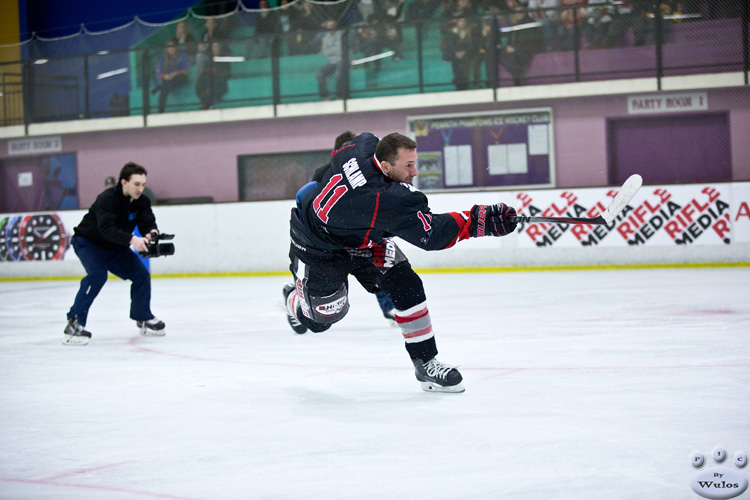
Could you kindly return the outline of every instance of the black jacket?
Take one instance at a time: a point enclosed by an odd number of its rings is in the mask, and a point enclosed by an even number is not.
[[[457,240],[466,238],[466,215],[459,213],[433,214],[430,210],[426,196],[411,185],[391,181],[382,171],[374,156],[375,148],[379,140],[376,136],[365,132],[336,152],[328,169],[324,171],[319,185],[304,195],[299,204],[300,218],[305,228],[305,239],[313,248],[326,251],[362,248],[367,248],[390,236],[397,236],[421,248],[428,250],[438,250],[452,246]]]
[[[144,195],[133,201],[122,193],[122,186],[119,184],[102,192],[85,215],[79,225],[74,228],[74,233],[84,237],[106,249],[115,249],[129,246],[133,230],[137,226],[141,234],[145,235],[152,230],[157,228],[150,200]]]

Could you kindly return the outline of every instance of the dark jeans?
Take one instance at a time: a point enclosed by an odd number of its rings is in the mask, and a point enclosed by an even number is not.
[[[343,78],[343,68],[341,63],[328,63],[320,69],[317,74],[317,81],[319,90],[319,94],[322,99],[327,99],[329,95],[327,80],[331,75],[334,75],[336,88],[335,93],[338,98],[345,98],[345,92]]]
[[[81,325],[85,327],[90,307],[107,280],[108,271],[122,279],[132,281],[131,290],[131,297],[130,318],[137,321],[145,321],[153,318],[150,308],[151,291],[150,276],[137,254],[127,247],[110,250],[101,247],[81,236],[75,236],[72,240],[72,246],[84,267],[87,274],[82,280],[73,305],[67,315],[68,319],[76,317]]]
[[[166,107],[167,97],[170,92],[177,87],[182,86],[188,83],[187,75],[183,74],[179,74],[170,80],[162,80],[159,87],[160,95],[159,93],[158,107],[160,113],[164,112]]]

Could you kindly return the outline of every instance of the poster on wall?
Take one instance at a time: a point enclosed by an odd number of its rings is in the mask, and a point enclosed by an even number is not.
[[[748,207],[750,183],[733,184],[712,184],[644,186],[611,224],[603,225],[533,223],[519,225],[519,247],[537,247],[549,248],[688,245],[728,245],[732,243],[750,241],[750,211]],[[517,193],[517,207],[522,215],[561,217],[595,217],[603,212],[617,193],[617,187],[609,188],[588,188],[557,190],[523,191]]]
[[[497,112],[439,115],[408,117],[407,128],[412,139],[417,142],[419,158],[418,163],[419,175],[416,180],[418,188],[424,190],[512,186],[549,187],[554,186],[554,163],[552,115],[551,107],[534,109]]]

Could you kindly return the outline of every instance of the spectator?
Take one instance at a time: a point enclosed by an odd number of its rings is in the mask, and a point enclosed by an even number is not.
[[[497,34],[497,24],[495,16],[485,16],[482,20],[476,36],[476,46],[472,53],[474,56],[472,62],[472,78],[477,88],[494,88],[497,84],[497,52],[496,48],[498,39]],[[484,85],[481,78],[482,66],[484,66],[485,74]]]
[[[270,56],[274,36],[278,30],[279,20],[279,16],[277,11],[271,9],[268,0],[260,0],[259,5],[261,11],[256,17],[255,36],[249,41],[258,47],[257,56],[261,58],[266,58]]]
[[[626,32],[631,28],[633,33],[633,46],[641,46],[646,43],[648,32],[648,1],[640,0],[630,2],[614,4],[613,20],[608,31],[605,46],[609,48],[622,45],[628,45],[623,40]]]
[[[382,10],[383,12],[383,28],[382,30],[385,46],[394,51],[394,60],[398,61],[402,60],[402,36],[400,24],[403,16],[404,0],[383,0]]]
[[[561,13],[557,9],[560,5],[560,0],[529,0],[528,9],[542,9],[530,13],[535,20],[541,23],[544,36],[546,50],[557,50],[560,44],[559,41],[561,27],[559,17]]]
[[[108,176],[105,180],[105,188],[110,188],[116,185],[117,182],[116,181],[115,177],[112,176]]]
[[[672,17],[682,15],[685,11],[682,1],[673,0],[660,0],[657,7],[661,14],[662,20],[661,24],[662,34],[661,43],[668,43],[671,38],[673,28],[676,24],[681,22],[681,19]],[[653,7],[650,12],[646,14],[649,24],[649,39],[650,43],[656,43],[656,31],[657,27]]]
[[[279,6],[278,15],[277,32],[282,35],[282,40],[286,40],[288,35],[292,30],[292,20],[293,10],[290,3],[290,0],[281,0]]]
[[[335,94],[339,98],[345,97],[346,91],[345,91],[343,59],[343,36],[342,31],[338,29],[336,20],[327,20],[321,24],[325,30],[316,37],[316,46],[319,42],[320,49],[320,53],[326,57],[326,64],[317,72],[317,82],[321,99],[325,100],[329,99],[330,94],[327,81],[330,76],[334,75],[336,90]]]
[[[179,47],[179,51],[187,56],[190,63],[194,65],[197,48],[195,39],[186,22],[181,21],[177,23],[175,31],[175,39]]]
[[[212,58],[205,66],[202,73],[198,77],[196,84],[196,92],[201,103],[201,110],[213,109],[216,103],[220,102],[223,97],[228,91],[228,83],[231,73],[230,63],[226,61],[217,61],[216,58],[228,55],[228,51],[223,43],[217,40],[211,41]]]
[[[457,90],[465,90],[469,88],[469,75],[473,57],[473,53],[476,49],[474,45],[475,42],[472,29],[465,17],[457,18],[454,28],[447,35],[445,46],[449,52],[453,73],[453,82]]]
[[[535,55],[543,45],[543,36],[539,28],[533,26],[534,21],[520,5],[516,5],[511,14],[504,21],[505,26],[501,28],[501,51],[500,62],[511,75],[516,86],[521,85],[527,69]],[[510,29],[508,28],[521,27],[521,29]],[[520,25],[529,25],[524,27]]]
[[[196,58],[196,74],[200,75],[203,71],[204,66],[212,59],[211,48],[211,42],[215,40],[222,40],[225,38],[222,30],[221,30],[217,19],[210,17],[205,20],[205,31],[199,43]]]
[[[373,13],[368,19],[368,23],[357,30],[356,46],[358,51],[365,57],[370,57],[383,52],[384,48],[383,36],[381,32],[381,28],[378,17]],[[377,86],[377,77],[380,69],[381,59],[376,60],[364,63],[361,66],[365,73],[365,83],[367,88],[372,88]]]
[[[310,41],[314,36],[313,31],[319,29],[320,25],[317,15],[313,8],[313,4],[305,0],[298,0],[294,3],[295,7],[291,16],[293,36],[288,39],[289,47],[289,51],[291,55],[308,54],[315,50]]]
[[[586,47],[596,49],[604,47],[610,25],[613,19],[614,10],[612,5],[609,4],[609,0],[589,0],[588,3],[586,23],[584,30],[586,43]]]
[[[354,6],[356,10],[356,17],[358,21],[370,23],[372,16],[379,19],[383,14],[380,8],[380,0],[359,0]]]
[[[414,22],[425,21],[433,19],[438,10],[437,0],[413,0],[406,8],[404,19],[408,22]]]
[[[451,33],[455,27],[457,19],[462,18],[470,19],[477,15],[477,11],[470,0],[443,0],[440,9],[442,21],[440,25],[441,41],[441,51],[443,55],[443,59],[447,61],[454,61],[454,51],[446,45],[451,36]]]
[[[559,46],[561,50],[565,51],[572,50],[576,47],[580,47],[579,40],[582,34],[586,18],[586,8],[579,6],[572,6],[569,8],[563,9],[560,13],[560,39]],[[576,32],[576,25],[578,28],[578,32]]]
[[[168,94],[173,90],[188,83],[188,78],[187,74],[190,66],[187,56],[183,53],[179,52],[176,40],[171,40],[167,42],[164,55],[159,60],[156,70],[156,86],[152,89],[152,93],[159,92],[158,108],[160,114],[165,111]]]

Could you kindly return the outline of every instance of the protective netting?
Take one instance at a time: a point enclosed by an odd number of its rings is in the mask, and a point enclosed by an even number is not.
[[[323,2],[281,0],[280,6],[263,0],[264,9],[250,9],[238,1],[233,10],[212,17],[194,9],[168,23],[151,23],[138,18],[124,26],[104,32],[91,32],[83,26],[78,34],[56,39],[38,37],[13,46],[0,46],[0,92],[0,125],[240,106],[248,106],[478,88],[707,73],[747,70],[748,2],[707,0],[647,2],[616,2],[576,0],[509,2],[498,0],[350,0]],[[166,44],[179,36],[170,56]]]

